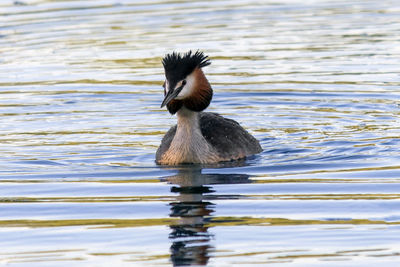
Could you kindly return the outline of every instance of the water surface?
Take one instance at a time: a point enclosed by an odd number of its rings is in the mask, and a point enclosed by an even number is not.
[[[400,209],[400,80],[399,73],[400,9],[395,1],[198,1],[72,1],[29,0],[25,1],[1,1],[0,10],[0,263],[9,266],[168,266],[172,265],[245,266],[370,266],[397,266],[399,261]],[[212,65],[204,69],[215,93],[209,110],[236,120],[261,141],[264,152],[246,161],[212,166],[159,167],[154,162],[155,152],[164,133],[177,121],[160,107],[163,81],[162,56],[174,50],[184,51],[200,49],[210,56]]]

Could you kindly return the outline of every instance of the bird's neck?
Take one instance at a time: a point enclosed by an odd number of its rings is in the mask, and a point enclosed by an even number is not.
[[[183,106],[177,113],[177,120],[178,118],[177,127],[177,132],[179,132],[183,135],[187,135],[187,137],[193,136],[193,134],[201,133],[200,127],[199,112],[196,112],[188,109]]]
[[[200,126],[200,113],[188,109],[183,106],[177,113],[178,120],[176,132],[169,149],[164,157],[170,163],[204,163],[215,162],[216,153],[209,143],[206,140],[202,134]]]

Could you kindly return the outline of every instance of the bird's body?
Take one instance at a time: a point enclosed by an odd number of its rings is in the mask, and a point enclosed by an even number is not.
[[[171,127],[162,140],[161,144],[156,153],[156,163],[166,165],[175,165],[185,163],[214,163],[240,159],[261,152],[262,150],[259,142],[235,121],[230,119],[225,118],[215,113],[201,112],[207,107],[211,101],[212,95],[212,89],[200,67],[202,67],[210,64],[206,56],[199,52],[192,55],[189,51],[184,56],[174,53],[166,56],[163,60],[166,76],[166,81],[164,85],[165,91],[165,97],[162,106],[166,105],[171,114],[177,114],[178,120],[177,125]],[[186,64],[187,70],[179,63]]]

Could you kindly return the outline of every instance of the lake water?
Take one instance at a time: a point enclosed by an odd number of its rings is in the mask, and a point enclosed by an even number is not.
[[[13,266],[173,266],[188,265],[234,266],[400,266],[400,7],[397,1],[295,1],[129,1],[105,0],[97,1],[5,0],[0,5],[0,265]],[[159,167],[154,162],[155,152],[163,135],[177,120],[161,108],[163,75],[161,57],[172,51],[184,51],[200,49],[210,56],[212,65],[204,69],[215,92],[213,101],[208,110],[236,120],[261,141],[264,152],[243,162],[208,166]]]

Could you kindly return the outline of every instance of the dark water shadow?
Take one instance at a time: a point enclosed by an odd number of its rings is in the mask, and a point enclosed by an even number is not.
[[[173,185],[170,191],[177,194],[176,201],[169,203],[171,212],[170,217],[175,218],[179,218],[178,222],[170,225],[171,231],[169,238],[171,242],[170,250],[171,254],[170,259],[174,266],[204,266],[208,264],[210,257],[210,252],[214,249],[210,241],[215,238],[209,231],[209,223],[217,207],[214,203],[207,201],[208,194],[216,192],[211,185],[220,184],[228,184],[251,183],[248,175],[242,174],[202,174],[202,168],[187,168],[181,170],[175,175],[161,179]]]

